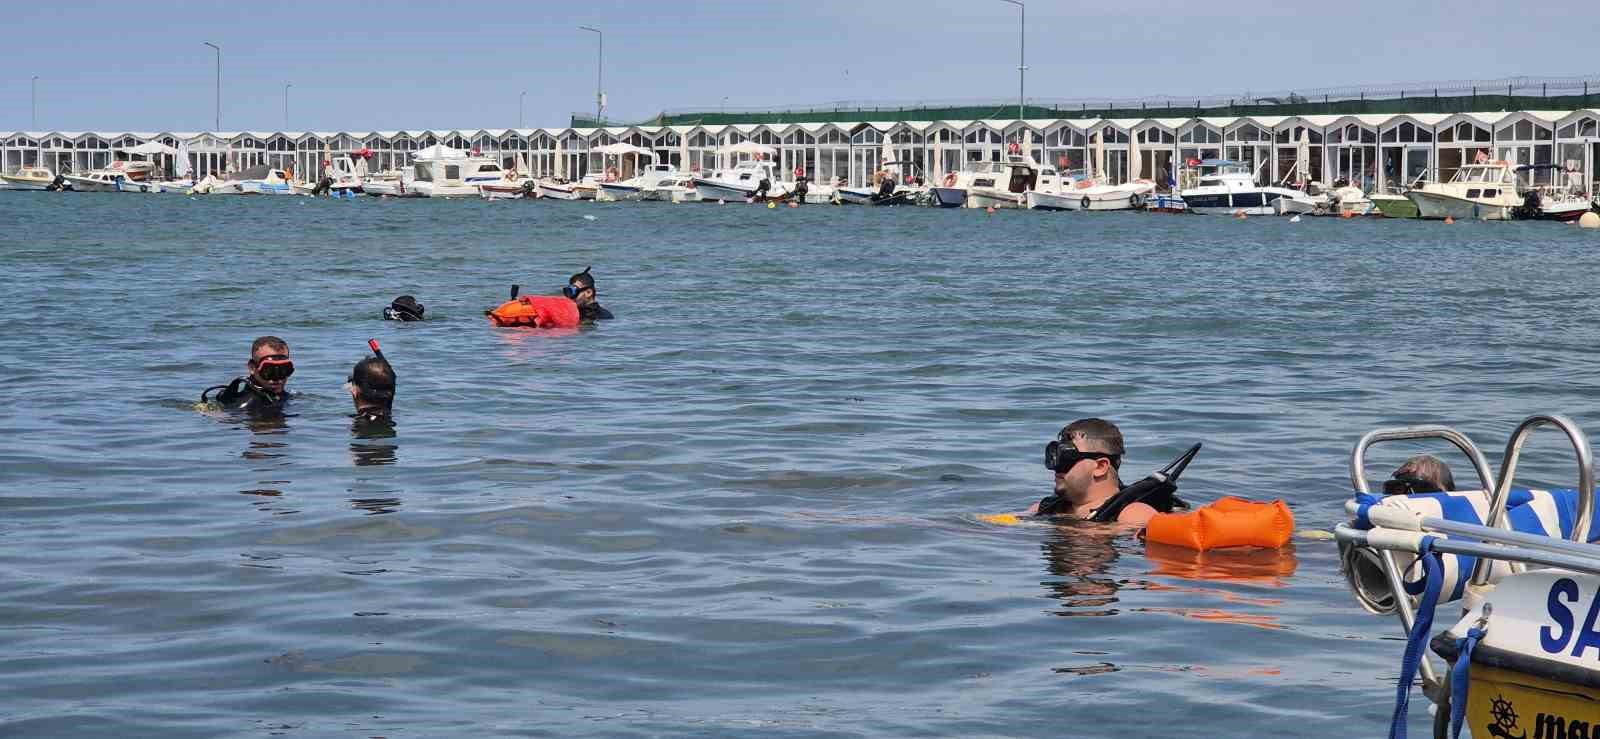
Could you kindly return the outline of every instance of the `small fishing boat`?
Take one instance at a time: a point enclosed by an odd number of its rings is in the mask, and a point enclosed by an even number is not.
[[[1503,161],[1493,161],[1462,166],[1448,182],[1428,182],[1408,191],[1405,196],[1417,206],[1418,217],[1426,219],[1456,219],[1509,220],[1513,218],[1513,210],[1524,204],[1510,163]]]
[[[842,204],[882,205],[884,200],[882,179],[887,178],[894,180],[894,187],[890,190],[898,204],[918,201],[927,196],[927,189],[921,166],[913,161],[896,160],[882,164],[874,187],[849,187],[845,186],[831,187],[832,195],[822,202],[836,201]],[[812,193],[828,185],[811,185],[806,198],[810,203]]]
[[[364,181],[367,173],[365,158],[358,163],[347,154],[327,161],[327,167],[318,182],[294,182],[293,188],[296,194],[312,196],[327,195],[334,197],[351,196],[364,192]]]
[[[365,195],[381,197],[420,197],[412,186],[414,176],[412,168],[388,170],[370,174],[363,180],[363,191]]]
[[[681,203],[686,202],[698,202],[700,198],[699,192],[695,189],[693,177],[679,173],[675,177],[658,181],[656,185],[645,188],[642,200],[649,201]]]
[[[142,192],[146,193],[160,190],[152,187],[154,166],[151,162],[117,160],[105,168],[90,171],[80,175],[64,174],[63,178],[78,192]]]
[[[1594,204],[1582,188],[1580,174],[1566,171],[1561,165],[1519,165],[1515,170],[1521,180],[1522,205],[1513,211],[1513,218],[1520,220],[1550,220],[1564,222],[1572,222],[1594,209]]]
[[[0,178],[10,189],[19,190],[46,190],[53,184],[61,185],[57,181],[57,175],[46,167],[25,165],[10,173],[0,174]]]
[[[1342,571],[1359,605],[1373,614],[1398,616],[1405,640],[1390,736],[1404,736],[1411,685],[1419,677],[1423,696],[1435,703],[1433,737],[1455,737],[1464,725],[1473,736],[1531,739],[1590,736],[1600,698],[1600,664],[1587,650],[1600,647],[1593,616],[1600,611],[1600,547],[1596,543],[1593,459],[1587,435],[1567,417],[1540,413],[1524,420],[1511,436],[1497,476],[1468,436],[1444,425],[1373,430],[1362,437],[1353,450],[1349,468],[1357,495],[1344,506],[1352,521],[1335,527]],[[1446,441],[1467,455],[1479,480],[1476,490],[1373,495],[1364,475],[1366,450],[1378,442]],[[1512,486],[1524,443],[1534,430],[1551,425],[1565,433],[1577,457],[1577,488],[1562,490],[1534,490]],[[1434,634],[1434,619],[1442,610],[1445,628]],[[1428,656],[1429,649],[1444,662],[1440,670]]]
[[[1367,196],[1382,216],[1393,218],[1414,218],[1418,217],[1419,212],[1415,203],[1405,196],[1404,190],[1386,192],[1373,192]]]
[[[605,201],[634,202],[644,200],[647,191],[658,186],[663,182],[675,182],[680,176],[675,167],[668,164],[652,164],[635,176],[624,180],[600,182],[596,199]]]
[[[1022,208],[1025,204],[1025,193],[1037,186],[1038,169],[1031,159],[1020,154],[1006,154],[1003,161],[971,163],[961,171],[947,174],[940,185],[929,188],[930,204],[937,207],[998,208]]]
[[[708,177],[694,177],[693,181],[702,201],[743,201],[759,198],[778,198],[787,194],[782,181],[776,174],[775,165],[771,160],[744,160],[728,171]]]

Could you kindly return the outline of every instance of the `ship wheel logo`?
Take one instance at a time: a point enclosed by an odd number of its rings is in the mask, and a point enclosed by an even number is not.
[[[1505,739],[1519,739],[1526,736],[1525,732],[1519,732],[1514,735],[1510,732],[1518,728],[1519,717],[1510,701],[1506,700],[1502,695],[1497,694],[1491,703],[1490,714],[1494,723],[1487,727],[1489,734],[1495,737]]]

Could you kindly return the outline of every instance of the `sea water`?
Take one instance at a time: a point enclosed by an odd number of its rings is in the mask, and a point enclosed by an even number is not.
[[[1351,444],[1372,427],[1439,422],[1463,428],[1496,460],[1507,435],[1526,414],[1557,411],[1600,429],[1594,361],[1600,236],[1561,225],[926,210],[922,209],[152,196],[0,192],[0,733],[13,736],[885,736],[1378,736],[1386,731],[1403,644],[1397,622],[1361,612],[1342,583],[1332,542],[1301,537],[1282,553],[1182,553],[1078,526],[985,524],[977,514],[1020,510],[1051,491],[1041,448],[1069,420],[1098,415],[1122,425],[1130,482],[1203,441],[1181,489],[1195,503],[1227,495],[1287,500],[1304,532],[1341,522]],[[252,338],[283,336],[297,365],[288,417],[252,422],[195,407],[200,390],[242,374]],[[551,293],[590,264],[613,320],[570,333],[491,328],[482,314],[509,293]],[[345,379],[376,337],[399,375],[393,435],[353,432]],[[1546,431],[1530,443],[1523,481],[1568,486],[1575,476],[1567,443]],[[425,324],[382,323],[380,310],[401,293],[427,305]],[[1419,444],[1376,449],[1369,474],[1383,476],[1411,452],[1449,450]],[[1426,731],[1425,700],[1411,709],[1413,732]],[[1464,458],[1452,455],[1458,481],[1474,481]]]

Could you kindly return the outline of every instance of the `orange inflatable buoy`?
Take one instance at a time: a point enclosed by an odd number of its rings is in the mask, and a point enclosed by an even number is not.
[[[486,314],[493,325],[502,327],[577,328],[580,324],[580,316],[577,303],[563,296],[524,296],[508,300]]]
[[[1150,519],[1142,536],[1148,541],[1201,551],[1230,547],[1257,547],[1275,549],[1289,542],[1294,528],[1293,514],[1281,499],[1268,503],[1252,501],[1229,496],[1190,512],[1181,514],[1157,514]]]

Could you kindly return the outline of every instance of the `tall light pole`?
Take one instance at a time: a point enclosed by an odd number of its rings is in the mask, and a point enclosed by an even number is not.
[[[527,93],[525,90],[519,93],[519,101],[518,105],[519,115],[519,123],[518,128],[524,128],[524,100]]]
[[[216,80],[215,103],[215,124],[214,132],[221,132],[220,119],[220,59],[221,51],[220,46],[205,40],[204,45],[213,48],[216,53]]]
[[[37,82],[40,78],[36,74],[31,79],[30,88],[31,118],[31,127],[34,131],[38,131],[37,122],[37,96],[36,92]]]
[[[723,96],[721,102],[721,113],[725,114],[726,110],[726,104],[730,96]]]
[[[580,30],[584,30],[596,33],[598,37],[597,80],[597,109],[595,125],[600,127],[603,116],[603,110],[605,102],[605,97],[603,91],[603,32],[599,29],[587,26],[579,26]]]
[[[1019,0],[1001,0],[1018,7],[1021,12],[1021,22],[1019,33],[1019,120],[1025,118],[1024,110],[1025,100],[1025,73],[1027,68],[1025,62],[1025,43],[1026,9],[1025,4]]]
[[[292,87],[292,83],[285,83],[284,90],[284,127],[286,133],[289,125],[289,91]]]

